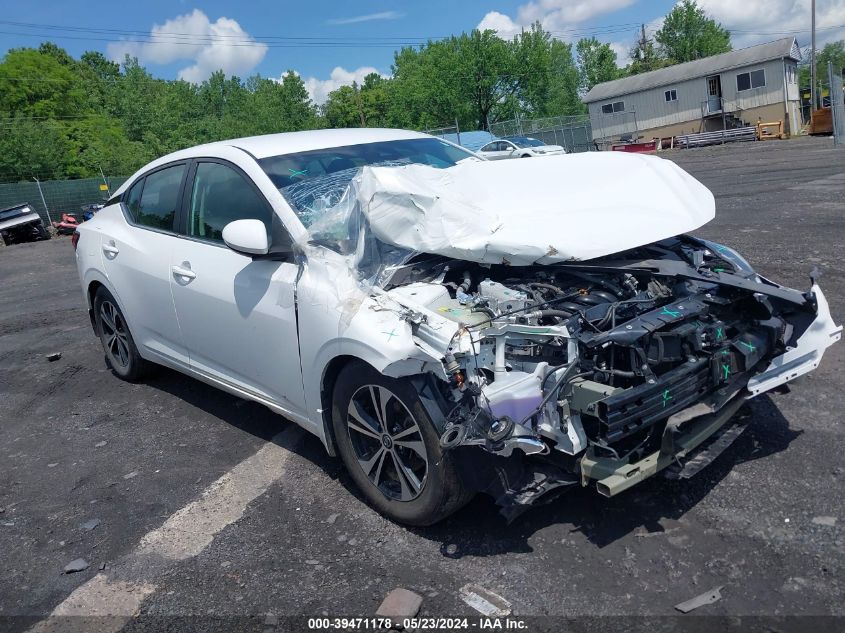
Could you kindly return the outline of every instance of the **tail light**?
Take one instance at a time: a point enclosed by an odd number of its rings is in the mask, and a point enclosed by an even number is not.
[[[80,233],[79,235],[78,231],[74,231],[72,235],[71,236],[71,242],[75,252],[77,250],[78,244],[80,237]]]

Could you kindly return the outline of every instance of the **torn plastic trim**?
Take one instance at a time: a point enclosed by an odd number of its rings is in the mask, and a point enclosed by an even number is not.
[[[843,327],[835,324],[830,313],[828,301],[818,285],[814,283],[809,294],[813,297],[816,305],[816,317],[796,342],[795,346],[787,349],[785,353],[773,359],[764,370],[750,379],[748,383],[748,389],[752,397],[771,390],[813,370],[817,367],[828,347],[841,339]]]

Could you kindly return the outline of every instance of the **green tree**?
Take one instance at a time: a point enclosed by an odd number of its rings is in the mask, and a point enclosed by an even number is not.
[[[0,63],[0,114],[7,116],[22,115],[30,117],[47,118],[77,116],[82,113],[85,100],[85,94],[78,76],[73,72],[72,67],[60,63],[53,55],[42,53],[34,49],[13,49],[6,54]]]
[[[341,128],[362,127],[367,120],[362,117],[363,113],[362,99],[357,83],[352,85],[344,85],[329,93],[327,99],[322,108],[322,113],[328,126],[332,128]]]
[[[576,45],[576,51],[577,61],[580,78],[580,86],[583,93],[588,92],[594,85],[619,78],[623,74],[617,65],[617,56],[608,43],[600,43],[595,37],[580,39]]]
[[[495,31],[474,31],[434,42],[430,41],[420,48],[404,48],[396,53],[393,66],[393,84],[391,117],[410,127],[434,127],[457,119],[463,129],[486,129],[498,116],[497,108],[506,103],[516,94],[518,83],[514,70],[513,46],[496,36]]]
[[[841,74],[845,73],[845,39],[833,42],[827,43],[820,52],[816,54],[817,70],[817,74],[826,76],[828,68],[828,62],[832,63],[834,73]]]
[[[68,144],[60,125],[54,121],[36,121],[22,115],[18,115],[3,122],[6,128],[0,136],[0,178],[4,181],[31,181],[33,177],[44,179],[65,177],[66,173],[65,161],[68,148]]]
[[[391,127],[390,96],[391,82],[376,73],[369,73],[360,86],[355,82],[350,86],[343,86],[331,92],[322,108],[322,113],[328,126],[336,128],[347,127]]]
[[[550,44],[550,87],[543,113],[544,116],[568,116],[586,113],[586,108],[579,96],[580,76],[579,71],[573,59],[572,46],[559,40],[553,39]]]
[[[708,16],[695,0],[683,0],[666,15],[663,26],[657,31],[655,38],[665,56],[675,63],[682,63],[730,51],[732,49],[730,33],[717,22]]]

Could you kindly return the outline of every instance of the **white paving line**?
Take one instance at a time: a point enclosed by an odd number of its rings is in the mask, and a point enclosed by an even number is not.
[[[303,433],[299,427],[291,425],[250,457],[238,464],[205,489],[199,498],[171,515],[162,526],[144,535],[134,550],[121,559],[125,561],[141,556],[154,555],[173,561],[181,561],[195,556],[208,546],[219,532],[240,518],[248,505],[263,493],[284,474],[286,463],[292,452],[278,444],[290,446],[301,438]],[[91,625],[99,633],[107,633],[120,630],[126,623],[125,618],[137,615],[144,599],[157,589],[154,577],[133,583],[120,580],[111,580],[101,572],[76,589],[54,609],[50,616],[28,630],[33,633],[64,630],[66,621],[52,619],[59,616],[98,616],[96,624],[86,620],[86,626]]]

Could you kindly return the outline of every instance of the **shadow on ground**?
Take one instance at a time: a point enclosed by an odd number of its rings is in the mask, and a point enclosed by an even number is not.
[[[490,497],[480,494],[465,508],[437,525],[426,528],[408,528],[423,538],[440,543],[443,555],[452,558],[493,556],[511,552],[532,552],[529,539],[538,531],[555,524],[569,527],[569,533],[581,533],[598,548],[602,548],[634,532],[663,532],[662,520],[677,520],[698,504],[738,464],[766,457],[785,450],[800,433],[789,428],[789,423],[767,394],[749,402],[746,410],[751,418],[748,428],[724,453],[692,479],[673,481],[657,476],[614,498],[601,497],[592,487],[571,489],[547,504],[534,507],[510,524],[499,514],[498,508]],[[268,441],[293,423],[259,404],[243,400],[177,372],[162,368],[145,384],[177,397],[244,432]],[[286,448],[311,461],[363,503],[364,499],[344,470],[339,459],[331,458],[317,439],[309,435],[306,439]]]
[[[602,548],[634,532],[663,532],[662,519],[677,520],[698,504],[738,464],[766,457],[785,450],[801,432],[790,430],[788,422],[769,397],[764,395],[748,403],[751,420],[745,432],[718,458],[691,479],[672,481],[658,475],[614,498],[601,497],[593,488],[578,488],[565,492],[550,503],[533,508],[508,525],[491,498],[480,496],[460,512],[438,525],[414,531],[425,538],[440,542],[443,555],[456,559],[465,556],[491,556],[509,552],[531,552],[530,537],[538,531],[555,524],[569,526],[569,533],[581,533],[598,548]]]

